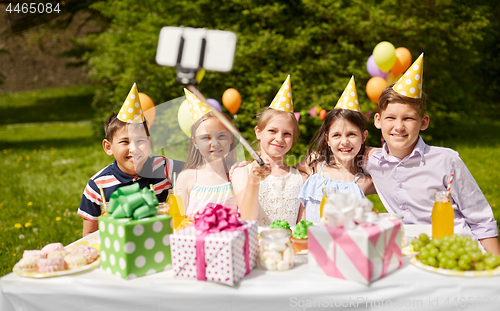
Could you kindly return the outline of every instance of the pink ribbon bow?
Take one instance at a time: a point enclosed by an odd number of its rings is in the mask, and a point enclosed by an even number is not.
[[[219,204],[215,205],[208,203],[204,210],[199,212],[195,216],[195,228],[202,233],[197,234],[196,241],[196,254],[197,276],[198,280],[206,281],[206,269],[204,243],[205,245],[205,237],[211,233],[218,233],[222,231],[231,231],[240,230],[244,232],[245,238],[244,250],[246,270],[246,274],[250,273],[249,256],[249,246],[248,231],[246,227],[243,227],[245,223],[238,220],[239,213],[228,207],[223,206]]]

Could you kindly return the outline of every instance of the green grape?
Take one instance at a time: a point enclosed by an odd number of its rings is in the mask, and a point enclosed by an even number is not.
[[[450,251],[457,252],[460,247],[461,246],[457,243],[454,243],[452,246],[451,244]]]
[[[439,264],[439,268],[447,269],[446,268],[447,260],[442,260],[444,261],[440,261]]]
[[[430,255],[428,250],[427,249],[423,249],[422,251],[421,249],[421,253],[420,251],[419,257],[421,260],[424,259],[426,260]]]
[[[446,251],[450,249],[451,245],[448,241],[443,241],[440,248],[442,252],[443,251]]]
[[[459,259],[458,263],[458,267],[459,267],[463,270],[470,270],[470,263],[469,263],[462,259]]]
[[[434,266],[432,267],[437,267],[438,265],[438,261],[437,263],[436,257],[430,256],[432,257],[428,257],[427,260],[427,265]]]
[[[419,240],[413,240],[418,242],[415,242],[415,244],[413,244],[413,247],[414,251],[418,252],[419,251],[420,251],[423,246],[423,242]]]
[[[446,269],[453,269],[457,267],[457,261],[453,259],[448,259],[446,262]]]
[[[467,254],[467,253],[463,247],[461,247],[457,249],[456,252],[458,256],[463,256],[461,255]]]
[[[429,238],[427,234],[423,233],[419,235],[419,239],[426,244],[429,242]]]
[[[477,262],[478,261],[483,258],[483,254],[481,252],[475,251],[473,252],[471,252],[470,255],[472,259],[473,260]]]
[[[417,243],[418,244],[422,242],[418,239],[413,239],[411,242],[411,243],[414,247]]]
[[[435,246],[439,248],[442,244],[443,243],[443,239],[437,239],[439,238],[431,240],[431,243]]]
[[[455,252],[451,251],[452,250],[448,250],[445,252],[445,256],[449,259],[455,260],[456,259],[456,255]]]
[[[493,269],[495,265],[495,258],[493,257],[488,257],[484,259],[484,263],[486,267],[487,270]]]
[[[469,254],[464,254],[460,256],[460,260],[462,260],[469,264],[472,260],[472,256]]]
[[[441,253],[438,253],[437,258],[440,263],[444,261],[446,258],[445,254],[443,252],[439,252]]]
[[[438,248],[434,247],[433,247],[429,249],[429,253],[431,257],[438,257],[436,256],[440,253],[439,252]]]
[[[494,268],[495,268],[499,266],[500,266],[500,256],[496,255],[495,255],[491,258],[494,258],[494,262],[493,260],[494,266],[493,264]]]
[[[475,265],[475,270],[480,271],[486,270],[486,264],[485,266],[484,262],[480,261],[482,262],[477,262]]]

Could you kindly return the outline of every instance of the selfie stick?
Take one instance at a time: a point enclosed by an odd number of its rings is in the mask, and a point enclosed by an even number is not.
[[[233,124],[220,112],[210,104],[202,93],[197,89],[196,84],[197,86],[196,76],[198,69],[185,68],[181,66],[182,55],[184,44],[184,37],[181,36],[177,58],[177,82],[183,85],[196,96],[206,105],[210,108],[210,110],[225,127],[234,134],[239,141],[252,157],[260,166],[264,166],[265,163]],[[206,39],[203,37],[201,48],[199,64],[199,68],[202,68],[204,60],[206,43]]]

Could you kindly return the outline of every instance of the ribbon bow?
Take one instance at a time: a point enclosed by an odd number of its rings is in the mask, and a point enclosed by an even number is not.
[[[236,212],[230,208],[220,205],[207,204],[204,210],[198,212],[195,216],[194,224],[196,229],[199,231],[196,237],[196,256],[197,276],[198,280],[206,281],[206,272],[205,251],[204,246],[206,236],[211,233],[218,233],[222,231],[231,231],[240,230],[244,232],[245,238],[244,250],[246,274],[250,273],[249,256],[249,240],[247,227],[242,226],[246,223],[238,220],[239,213]]]
[[[223,206],[219,204],[213,206],[209,204],[203,211],[199,211],[195,216],[195,225],[196,229],[202,232],[211,233],[218,233],[224,230],[232,231],[236,229],[241,225],[238,219],[238,213],[232,210],[231,208]]]
[[[348,230],[356,228],[357,225],[371,226],[377,220],[377,215],[372,211],[373,205],[367,198],[359,199],[357,195],[346,190],[340,190],[335,194],[331,195],[328,199],[324,207],[323,214],[324,216],[321,220],[321,224],[331,227],[343,227]]]
[[[138,183],[119,188],[111,195],[108,208],[110,215],[114,218],[128,218],[139,219],[156,215],[157,213],[158,200],[152,190],[146,187],[140,190]]]

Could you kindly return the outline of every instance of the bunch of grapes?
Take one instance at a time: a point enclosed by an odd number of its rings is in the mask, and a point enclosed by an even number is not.
[[[430,240],[426,233],[419,235],[419,239],[414,239],[412,243],[414,251],[419,252],[418,258],[422,263],[430,266],[453,270],[458,270],[462,271],[471,270],[487,270],[494,269],[500,265],[500,256],[494,255],[490,253],[483,253],[479,247],[478,243],[470,237],[455,234],[451,236],[446,236],[441,239],[434,239]]]

